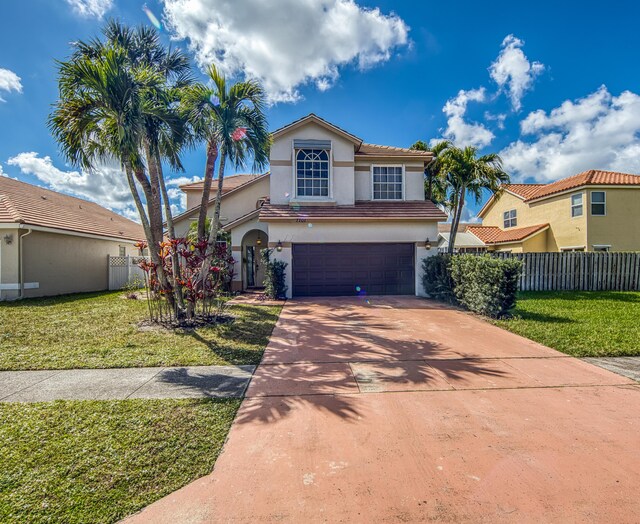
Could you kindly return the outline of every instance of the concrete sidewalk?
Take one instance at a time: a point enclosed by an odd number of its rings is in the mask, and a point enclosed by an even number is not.
[[[35,402],[65,399],[70,400],[118,400],[132,398],[225,398],[242,397],[256,366],[247,365],[243,366],[216,366],[127,368],[105,369],[26,371],[0,371],[0,401],[9,402]]]

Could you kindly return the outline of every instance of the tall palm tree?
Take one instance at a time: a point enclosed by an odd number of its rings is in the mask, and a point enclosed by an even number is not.
[[[187,90],[183,106],[196,136],[204,140],[206,144],[206,160],[203,184],[203,190],[197,229],[199,238],[208,238],[210,246],[214,246],[220,226],[220,209],[225,167],[228,160],[237,168],[243,165],[251,158],[253,162],[253,170],[262,169],[268,161],[270,138],[267,121],[264,113],[265,101],[265,94],[260,84],[250,80],[228,85],[225,76],[212,64],[207,71],[210,81],[210,87],[199,83]],[[210,229],[207,235],[206,220],[216,161],[220,158],[214,214]]]
[[[470,146],[463,148],[450,146],[443,153],[441,159],[442,169],[446,176],[446,182],[449,204],[453,212],[452,224],[449,243],[448,252],[453,254],[455,246],[455,240],[465,200],[470,194],[478,203],[483,195],[483,189],[495,193],[500,189],[500,185],[509,182],[509,176],[502,168],[502,160],[498,154],[492,153],[477,157],[478,148]]]
[[[162,211],[158,186],[147,176],[143,147],[147,136],[146,121],[155,118],[168,121],[172,118],[169,111],[149,101],[161,96],[164,85],[164,76],[143,64],[132,67],[127,51],[120,46],[107,42],[96,46],[91,53],[78,52],[65,62],[59,62],[59,98],[49,119],[49,126],[67,159],[74,164],[90,170],[100,163],[114,159],[120,163],[126,176],[144,230],[152,260],[158,268],[158,276],[164,289],[168,288],[168,281],[160,263],[159,251],[155,248],[163,240]],[[139,193],[137,183],[142,190],[146,201],[146,210]],[[83,44],[79,49],[88,49],[90,44]]]
[[[450,141],[444,140],[431,144],[419,140],[410,147],[414,150],[425,151],[432,153],[432,158],[425,168],[425,197],[436,204],[444,204],[446,196],[445,185],[445,181],[442,175],[442,154],[452,145]]]

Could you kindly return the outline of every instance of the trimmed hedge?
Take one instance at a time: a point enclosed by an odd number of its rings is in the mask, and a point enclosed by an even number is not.
[[[522,262],[516,259],[499,259],[486,255],[482,256],[468,255],[444,255],[440,254],[423,260],[423,286],[426,293],[431,297],[448,302],[455,302],[471,311],[494,318],[506,317],[515,305],[518,281],[522,268]]]

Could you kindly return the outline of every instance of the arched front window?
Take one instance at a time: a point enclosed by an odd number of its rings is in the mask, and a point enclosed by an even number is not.
[[[329,194],[329,152],[324,149],[299,149],[296,154],[296,176],[297,196],[302,197],[327,197]]]

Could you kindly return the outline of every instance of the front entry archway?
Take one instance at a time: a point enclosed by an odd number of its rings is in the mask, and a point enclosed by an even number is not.
[[[265,271],[261,256],[261,251],[268,247],[268,236],[263,230],[254,229],[246,233],[243,238],[241,243],[242,255],[242,274],[243,290],[250,289],[259,289],[264,287]]]

